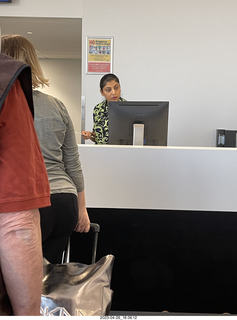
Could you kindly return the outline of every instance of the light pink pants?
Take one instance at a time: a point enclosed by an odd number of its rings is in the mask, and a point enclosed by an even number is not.
[[[6,294],[4,297],[5,287],[11,303],[14,315],[21,316],[35,316],[40,315],[40,304],[42,285],[42,254],[41,241],[40,218],[39,211],[37,209],[27,211],[12,213],[0,213],[0,293],[0,313],[7,315],[9,312],[7,308]]]

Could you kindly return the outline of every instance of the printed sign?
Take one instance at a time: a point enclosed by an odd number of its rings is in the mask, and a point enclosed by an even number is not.
[[[112,73],[112,60],[113,42],[113,38],[111,37],[87,37],[87,66],[86,70],[87,74],[91,73],[93,74],[108,73]]]

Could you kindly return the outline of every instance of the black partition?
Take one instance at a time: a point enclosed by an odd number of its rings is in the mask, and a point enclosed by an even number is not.
[[[177,211],[122,209],[96,209],[88,208],[89,214],[92,222],[100,223],[101,229],[98,245],[97,259],[109,253],[115,255],[115,260],[111,286],[114,291],[112,310],[158,312],[165,310],[172,312],[205,313],[237,313],[237,212],[211,212]],[[83,235],[74,233],[72,237],[71,250],[71,257],[73,261],[90,262],[91,235]]]

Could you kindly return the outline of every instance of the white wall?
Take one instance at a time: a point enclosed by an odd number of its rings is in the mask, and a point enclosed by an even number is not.
[[[120,77],[124,98],[131,100],[170,100],[169,145],[178,146],[215,146],[215,128],[237,128],[237,97],[236,93],[237,75],[237,0],[123,0],[117,1],[99,0],[85,0],[83,31],[84,35],[107,35],[114,36],[114,72]],[[98,88],[99,76],[85,75],[84,72],[84,93],[87,98],[87,126],[89,130],[92,125],[92,108],[100,99]]]
[[[0,12],[1,16],[39,17],[66,17],[70,18],[79,17],[81,18],[83,13],[83,6],[84,0],[41,0],[40,2],[36,0],[12,0],[12,3],[8,4],[3,3],[0,8]]]
[[[114,71],[121,80],[123,96],[129,100],[170,100],[169,145],[178,146],[215,146],[215,128],[236,129],[237,109],[236,81],[237,75],[237,0],[231,0],[99,0],[56,0],[36,2],[36,0],[13,0],[13,4],[1,5],[0,11],[2,16],[73,17],[82,18],[83,34],[82,81],[82,93],[86,98],[86,129],[92,129],[92,112],[94,105],[100,101],[99,85],[100,75],[85,75],[85,36],[114,36]]]
[[[65,105],[72,119],[74,127],[76,134],[77,142],[80,143],[81,141],[81,136],[76,132],[81,132],[81,60],[54,59],[40,59],[40,63],[44,74],[46,78],[50,79],[50,87],[44,87],[41,91],[56,97],[62,101]]]

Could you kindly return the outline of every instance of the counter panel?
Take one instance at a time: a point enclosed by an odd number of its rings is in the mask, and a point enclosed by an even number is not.
[[[96,208],[111,208],[179,210],[218,211],[237,211],[237,148],[209,148],[165,147],[117,146],[83,144],[78,146],[85,179],[87,207]]]

